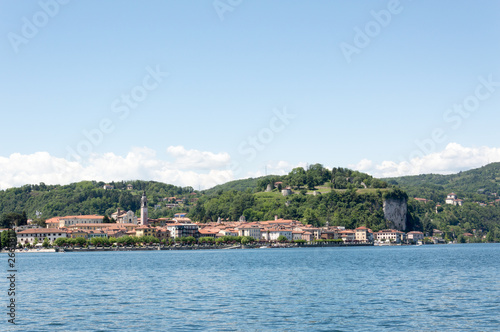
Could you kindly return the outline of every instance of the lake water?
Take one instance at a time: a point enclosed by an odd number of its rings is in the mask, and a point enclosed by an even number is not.
[[[500,244],[469,244],[465,245],[449,245],[398,247],[314,248],[280,249],[65,253],[17,253],[17,323],[15,327],[7,323],[7,284],[5,276],[1,278],[2,308],[0,331],[492,331],[500,331]],[[7,276],[7,254],[1,254],[3,273]]]

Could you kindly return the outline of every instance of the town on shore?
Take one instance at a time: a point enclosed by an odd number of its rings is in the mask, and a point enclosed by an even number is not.
[[[375,232],[364,226],[353,229],[346,229],[342,226],[330,226],[316,227],[305,225],[299,221],[281,219],[276,216],[274,220],[253,222],[247,222],[243,216],[237,221],[219,220],[215,222],[203,223],[192,222],[184,213],[178,213],[171,219],[166,218],[148,219],[147,199],[144,193],[141,200],[141,216],[137,217],[133,211],[123,211],[119,209],[110,216],[115,222],[106,222],[107,217],[96,215],[79,215],[55,217],[46,220],[46,229],[28,221],[28,225],[20,226],[15,228],[18,246],[26,250],[54,247],[125,247],[139,245],[143,246],[152,245],[167,247],[172,246],[232,246],[236,244],[249,246],[262,245],[277,246],[322,245],[396,245],[400,244],[445,243],[436,229],[432,238],[424,238],[424,234],[418,231],[404,232],[394,229],[386,229]]]

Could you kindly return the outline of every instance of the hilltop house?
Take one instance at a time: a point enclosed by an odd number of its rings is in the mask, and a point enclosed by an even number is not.
[[[463,205],[463,201],[464,200],[458,199],[456,194],[452,192],[453,193],[448,194],[446,199],[445,202],[447,204],[462,206]]]

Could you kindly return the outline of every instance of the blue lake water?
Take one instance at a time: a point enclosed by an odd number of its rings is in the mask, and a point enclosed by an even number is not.
[[[398,247],[316,248],[232,250],[109,252],[85,253],[17,253],[17,325],[7,324],[8,285],[5,277],[1,277],[2,309],[0,331],[500,331],[500,244],[468,244],[464,245],[449,245]],[[7,254],[1,254],[3,273],[7,276]]]

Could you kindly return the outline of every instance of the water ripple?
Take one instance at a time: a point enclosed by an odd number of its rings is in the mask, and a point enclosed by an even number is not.
[[[0,330],[15,331],[246,331],[457,331],[497,331],[500,323],[498,316],[500,308],[500,245],[466,245],[407,247],[319,248],[258,250],[115,252],[49,254],[24,254],[19,257],[17,326],[4,326],[5,320],[0,323]],[[6,280],[0,280],[0,288],[6,289]]]

